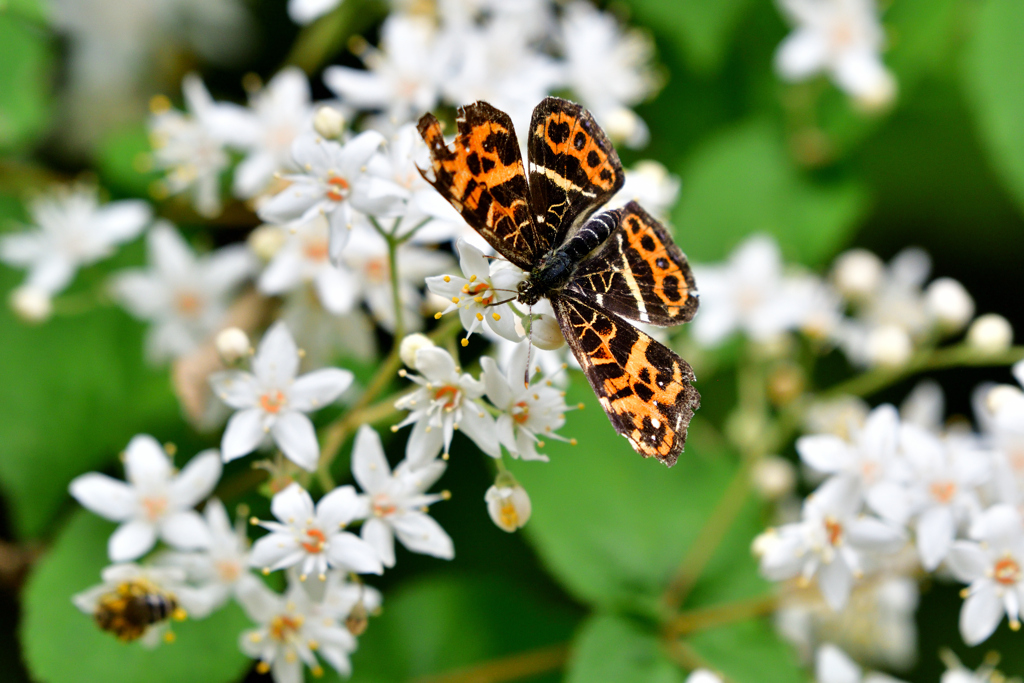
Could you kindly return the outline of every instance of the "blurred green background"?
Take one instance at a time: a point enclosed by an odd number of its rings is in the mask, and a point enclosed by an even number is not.
[[[884,58],[899,80],[899,97],[890,112],[862,115],[825,79],[785,86],[772,71],[772,54],[788,30],[774,4],[763,0],[638,0],[606,6],[653,35],[666,83],[658,95],[637,109],[652,131],[649,147],[622,155],[625,163],[654,158],[682,179],[681,197],[671,217],[677,240],[694,262],[717,260],[753,231],[776,235],[788,259],[822,270],[838,251],[856,244],[888,258],[907,245],[922,246],[933,256],[935,274],[958,278],[975,298],[979,313],[998,312],[1023,331],[1024,187],[1024,3],[1007,0],[893,0],[883,6],[889,46]],[[552,446],[550,464],[517,463],[514,472],[532,496],[534,515],[523,535],[506,535],[485,517],[482,497],[493,476],[475,448],[458,436],[443,486],[456,495],[431,511],[454,539],[458,558],[451,564],[399,550],[398,566],[373,583],[385,592],[385,615],[372,621],[353,660],[355,681],[401,681],[528,650],[560,659],[571,641],[568,681],[681,681],[686,677],[661,650],[651,626],[660,592],[724,490],[737,461],[706,419],[696,418],[688,451],[673,471],[636,457],[612,431],[585,384],[576,377],[569,402],[584,400],[589,408],[571,415],[564,433],[588,438],[576,448]],[[136,432],[149,432],[189,455],[217,443],[216,436],[195,434],[182,420],[165,371],[143,365],[141,325],[114,307],[64,315],[36,328],[22,324],[4,306],[0,311],[0,579],[0,655],[4,681],[229,681],[244,678],[251,665],[233,645],[245,618],[231,607],[207,622],[184,623],[177,644],[152,653],[121,647],[75,611],[67,598],[97,580],[110,527],[76,508],[66,493],[70,478],[92,469],[118,473],[117,454]],[[0,0],[0,221],[6,231],[25,218],[21,200],[50,181],[91,174],[114,196],[144,196],[150,179],[135,170],[134,157],[145,148],[144,119],[111,128],[92,149],[67,149],[59,131],[68,47],[36,0]],[[187,69],[199,67],[216,97],[242,100],[241,77],[253,71],[267,80],[283,64],[299,34],[278,0],[250,3],[255,22],[250,55],[234,68],[209,67],[184,52],[162,68],[157,84],[176,100],[176,84]],[[755,620],[703,633],[690,643],[702,657],[740,683],[806,681],[793,655],[764,622]],[[1024,647],[1004,626],[984,645],[970,650],[958,644],[956,587],[927,585],[919,612],[919,664],[901,676],[910,681],[938,681],[940,647],[952,647],[973,667],[991,648],[1001,651],[1006,674],[1024,674]],[[757,576],[748,543],[767,521],[753,505],[724,540],[686,608],[762,595],[768,588]],[[938,373],[951,412],[970,415],[970,390],[982,380],[1009,381],[1005,368]],[[383,8],[360,0],[349,0],[329,18],[375,42]],[[81,273],[71,293],[93,291],[112,268],[142,261],[138,242],[112,260]],[[215,233],[217,243],[242,239],[251,223],[246,218]],[[14,288],[21,274],[0,267],[0,292]],[[359,64],[343,48],[326,63]],[[256,514],[266,514],[266,502],[254,495],[247,500]],[[907,383],[875,399],[900,401]],[[727,389],[698,385],[706,396],[729,396]],[[26,582],[23,561],[42,552]],[[404,448],[400,437],[388,446],[396,461]],[[725,414],[704,400],[707,417]]]

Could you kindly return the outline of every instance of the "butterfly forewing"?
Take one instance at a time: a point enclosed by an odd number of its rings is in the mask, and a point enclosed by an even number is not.
[[[528,149],[532,206],[537,213],[536,222],[552,232],[555,246],[564,242],[571,230],[612,197],[622,187],[624,176],[618,156],[607,137],[588,111],[577,104],[558,98],[548,97],[535,108],[528,137]]]
[[[452,149],[445,144],[440,124],[434,116],[428,113],[419,120],[418,129],[430,151],[433,179],[425,172],[425,177],[496,250],[517,266],[528,271],[552,246],[550,230],[537,231],[530,208],[529,189],[518,141],[510,117],[485,102],[477,102],[459,109],[457,119],[458,133]]]
[[[691,386],[694,376],[689,365],[672,351],[621,318],[608,314],[568,295],[552,296],[552,303],[563,334],[617,432],[627,438],[635,450],[645,457],[655,457],[670,467],[674,464],[685,443],[687,429],[694,412],[699,406],[699,393]]]
[[[685,256],[674,242],[666,229],[635,202],[631,202],[618,211],[618,224],[604,244],[579,267],[567,288],[579,298],[628,319],[660,326],[672,326],[692,320],[698,303],[693,275]]]

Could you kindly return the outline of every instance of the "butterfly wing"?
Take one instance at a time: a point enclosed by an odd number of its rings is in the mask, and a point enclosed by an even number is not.
[[[685,444],[688,425],[700,401],[699,393],[691,384],[695,379],[691,367],[675,353],[621,318],[604,312],[570,295],[552,296],[553,308],[565,337],[616,431],[627,439],[635,450],[645,457],[653,456],[668,466],[674,465]]]
[[[578,267],[567,289],[577,297],[630,320],[661,326],[672,326],[690,321],[696,312],[698,299],[694,278],[685,256],[674,242],[666,229],[635,202],[631,202],[624,207],[602,216],[618,212],[618,224],[600,248]]]
[[[615,149],[589,112],[579,105],[560,98],[548,97],[534,109],[528,140],[528,151],[532,205],[537,213],[535,222],[553,231],[553,245],[560,245],[594,210],[603,205],[623,186],[624,174]]]
[[[432,114],[425,114],[418,123],[418,129],[430,151],[432,176],[421,169],[424,176],[460,213],[470,226],[479,232],[500,254],[524,270],[530,270],[541,256],[551,248],[554,232],[548,227],[538,231],[530,208],[529,190],[519,145],[510,117],[485,102],[477,102],[457,110],[458,134],[452,147],[446,146],[439,122]]]

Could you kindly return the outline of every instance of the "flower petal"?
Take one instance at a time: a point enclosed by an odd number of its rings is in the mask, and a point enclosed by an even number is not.
[[[144,554],[152,548],[156,541],[156,530],[153,524],[140,520],[134,520],[122,524],[108,540],[108,555],[113,562],[124,562],[136,559]]]
[[[126,521],[134,515],[137,509],[137,498],[134,490],[123,482],[99,473],[88,473],[77,477],[69,485],[70,493],[80,504],[94,513],[112,521]]]
[[[349,532],[344,531],[330,535],[327,554],[332,566],[344,568],[359,573],[366,573],[383,574],[383,567],[377,552],[368,542]]]
[[[215,395],[227,405],[236,409],[245,409],[257,406],[260,393],[260,388],[255,376],[247,372],[235,370],[213,373],[208,380]]]
[[[301,376],[292,385],[288,394],[289,404],[295,411],[308,412],[319,409],[335,401],[352,383],[354,376],[352,372],[337,368],[324,368]]]
[[[361,529],[361,537],[371,545],[377,552],[384,566],[389,568],[395,566],[394,535],[390,526],[382,520],[377,518],[370,518],[363,525]]]
[[[952,544],[946,559],[948,566],[958,581],[969,584],[985,576],[991,568],[991,563],[987,555],[977,543],[969,541],[957,541]]]
[[[192,508],[212,492],[222,474],[222,464],[219,452],[212,448],[202,452],[192,459],[181,471],[171,484],[171,497],[178,507]]]
[[[367,507],[350,484],[335,489],[323,497],[316,506],[316,519],[320,526],[325,532],[330,533],[346,526],[361,515],[366,513]]]
[[[271,510],[274,517],[286,525],[304,525],[306,521],[315,517],[315,510],[312,498],[308,492],[297,483],[293,483],[272,497]]]
[[[1003,605],[990,582],[984,582],[966,599],[962,608],[959,621],[960,631],[965,643],[970,646],[976,645],[987,639],[995,630],[1003,616]]]
[[[223,460],[227,462],[253,452],[265,436],[262,421],[265,412],[258,408],[249,408],[235,413],[229,420],[221,444],[221,452]]]
[[[135,485],[159,485],[169,480],[172,474],[172,463],[164,449],[152,436],[141,434],[132,438],[126,449],[125,456],[125,467],[127,480]]]
[[[274,440],[285,456],[301,467],[309,471],[315,470],[319,459],[320,451],[313,424],[304,414],[294,411],[285,411],[278,415],[270,430]]]
[[[803,462],[812,468],[823,473],[833,473],[839,471],[850,462],[849,448],[848,444],[838,437],[831,435],[801,436],[796,443],[796,448]]]
[[[362,425],[358,430],[352,452],[352,469],[353,475],[357,482],[364,491],[373,494],[383,491],[391,480],[391,469],[385,456],[380,437],[374,429],[367,425]]]
[[[848,600],[852,584],[852,574],[846,563],[839,558],[830,563],[822,565],[819,571],[818,583],[823,596],[833,611],[839,611],[844,608]]]
[[[288,533],[270,533],[257,540],[252,549],[249,560],[250,566],[262,569],[266,568],[273,569],[282,567],[285,559],[293,559],[296,563],[307,554],[299,546],[295,537]]]
[[[284,322],[280,321],[269,328],[260,343],[252,364],[253,370],[256,377],[265,388],[285,388],[295,377],[298,370],[299,361],[298,350],[293,338]]]
[[[390,520],[398,538],[406,548],[414,552],[449,560],[454,558],[454,547],[451,538],[433,518],[423,513],[415,511],[411,511],[404,514],[395,516]]]
[[[209,547],[212,541],[209,531],[200,515],[192,509],[172,514],[163,520],[160,526],[160,537],[168,544],[181,549],[197,549]]]
[[[923,512],[917,522],[916,535],[916,542],[923,567],[928,571],[933,571],[945,557],[949,551],[954,539],[955,529],[955,523],[952,512],[947,506],[935,506]]]
[[[424,416],[413,425],[406,448],[406,459],[412,466],[420,466],[434,459],[440,454],[443,444],[443,430],[430,427],[428,418]]]

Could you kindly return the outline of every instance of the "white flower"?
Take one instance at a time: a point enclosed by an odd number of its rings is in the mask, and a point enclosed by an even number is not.
[[[289,0],[288,5],[288,12],[289,16],[295,23],[303,25],[308,24],[331,11],[342,4],[343,0]]]
[[[92,264],[112,254],[116,245],[134,239],[151,220],[151,210],[145,202],[137,200],[122,200],[100,206],[96,187],[74,186],[55,188],[50,194],[41,196],[30,202],[28,207],[34,229],[0,237],[0,260],[9,265],[28,269],[25,286],[50,296],[62,291],[71,281],[79,267]]]
[[[342,257],[342,264],[353,274],[357,298],[362,298],[379,324],[389,332],[395,331],[396,317],[391,279],[391,271],[387,242],[377,231],[363,222],[358,222],[351,232],[352,238]],[[420,291],[425,278],[442,272],[453,265],[451,258],[447,253],[432,249],[428,249],[405,243],[398,247],[396,256],[399,279],[399,296],[403,309],[403,318],[407,330],[417,330],[423,325],[420,309],[423,300]]]
[[[284,189],[261,204],[258,212],[261,220],[281,224],[306,223],[321,214],[329,221],[330,259],[337,262],[346,243],[353,219],[353,210],[379,215],[387,214],[394,210],[402,198],[390,192],[390,185],[365,174],[365,165],[384,141],[383,135],[375,131],[365,131],[343,144],[332,140],[325,140],[312,133],[302,134],[292,143],[292,156],[301,173],[282,176],[291,183]]]
[[[500,474],[498,481],[487,490],[484,497],[489,515],[496,526],[505,531],[511,533],[526,525],[531,515],[532,509],[530,498],[522,486],[514,482],[502,482]]]
[[[639,103],[654,93],[660,84],[652,65],[653,41],[638,30],[623,30],[613,14],[599,11],[588,2],[574,2],[564,9],[560,35],[565,57],[566,82],[569,86],[613,138],[623,139],[631,148],[646,145],[649,136],[646,124],[628,108]]]
[[[970,536],[976,541],[955,541],[947,558],[948,565],[957,579],[970,585],[962,593],[966,598],[960,614],[960,631],[965,643],[972,646],[986,640],[995,630],[1005,613],[1013,630],[1020,629],[1020,607],[1024,592],[1024,530],[1019,512],[1009,505],[998,504],[982,513],[971,527]]]
[[[276,683],[300,683],[304,680],[303,669],[308,666],[315,677],[324,674],[316,655],[327,661],[342,677],[351,675],[349,656],[356,648],[356,638],[336,620],[325,606],[312,601],[300,583],[291,581],[285,595],[275,594],[260,582],[239,598],[248,616],[259,625],[241,634],[239,645],[242,651],[249,656],[260,660],[256,667],[257,673],[270,673]]]
[[[869,109],[877,109],[889,103],[895,97],[896,85],[894,78],[881,61],[880,54],[884,41],[884,32],[879,22],[874,0],[779,0],[780,7],[795,28],[779,47],[775,59],[776,72],[787,81],[802,81],[822,71],[827,71],[837,85]]]
[[[340,66],[331,66],[324,70],[323,79],[326,85],[348,104],[362,110],[383,110],[387,118],[400,122],[406,122],[436,107],[444,74],[444,64],[435,26],[429,18],[404,14],[391,14],[381,28],[380,49],[367,48],[360,55],[369,70],[363,70]]]
[[[952,651],[944,648],[939,654],[947,669],[941,676],[940,683],[999,683],[1007,681],[1006,677],[996,670],[993,663],[989,661],[985,662],[978,670],[972,671],[963,666],[963,665]]]
[[[228,405],[238,411],[230,418],[222,440],[222,453],[225,463],[254,451],[268,433],[287,458],[311,472],[316,467],[319,456],[319,449],[313,424],[305,414],[328,405],[338,398],[353,382],[352,372],[336,368],[321,369],[296,378],[299,364],[299,354],[294,341],[284,323],[279,321],[266,332],[252,361],[253,372],[229,371],[212,374],[209,380],[215,394]]]
[[[72,496],[87,509],[107,519],[122,523],[108,541],[108,553],[112,561],[120,562],[139,558],[154,546],[158,536],[168,544],[181,549],[207,548],[211,541],[207,527],[193,507],[213,490],[221,474],[220,458],[215,450],[204,451],[191,460],[180,473],[175,474],[171,460],[158,442],[149,435],[137,435],[129,442],[124,459],[127,483],[99,473],[88,473],[75,478],[69,486]]]
[[[900,524],[905,523],[912,512],[900,486],[909,476],[906,466],[898,453],[900,431],[899,414],[891,404],[884,404],[871,411],[862,428],[852,428],[848,440],[829,434],[802,436],[797,441],[796,448],[804,463],[816,471],[826,474],[839,474],[852,477],[860,483],[868,504],[880,514]]]
[[[421,375],[406,374],[407,378],[419,385],[418,389],[398,400],[394,406],[411,413],[395,429],[410,424],[414,425],[407,444],[406,458],[414,466],[421,466],[436,457],[443,447],[445,456],[449,452],[452,436],[457,427],[489,456],[500,457],[500,449],[493,418],[475,401],[484,395],[484,383],[466,374],[460,374],[454,360],[447,351],[436,347],[419,349],[416,353],[416,368]]]
[[[981,504],[976,490],[987,481],[989,476],[989,461],[987,453],[971,448],[969,442],[952,438],[942,439],[915,425],[905,424],[901,428],[901,447],[911,471],[911,476],[902,492],[890,490],[889,495],[902,495],[906,501],[898,506],[916,511],[915,527],[916,543],[923,567],[932,572],[946,556],[953,543],[958,528],[981,512]]]
[[[377,346],[375,327],[370,317],[357,307],[347,314],[337,315],[324,310],[315,292],[300,288],[286,297],[279,317],[286,324],[305,353],[303,361],[306,367],[317,368],[329,366],[335,363],[339,357],[368,361],[375,357]]]
[[[73,596],[71,601],[82,612],[97,618],[99,611],[110,607],[106,596],[118,596],[116,602],[124,601],[124,596],[144,598],[147,602],[161,598],[167,607],[173,607],[163,620],[146,626],[127,623],[123,619],[113,620],[109,625],[100,625],[126,642],[138,638],[144,647],[152,648],[159,644],[162,635],[168,635],[169,619],[181,620],[194,611],[201,611],[202,602],[197,603],[194,597],[195,593],[184,584],[186,572],[176,567],[141,566],[133,562],[110,565],[101,572],[102,583]],[[136,629],[142,626],[141,635]],[[121,618],[126,608],[121,609]]]
[[[416,333],[405,336],[401,341],[399,349],[399,355],[403,363],[410,367],[414,367],[415,365],[417,351],[423,348],[430,348],[436,346],[430,338],[420,333]]]
[[[49,292],[39,287],[30,285],[22,285],[12,290],[9,296],[9,303],[13,312],[24,321],[35,324],[43,322],[51,316],[53,311],[53,303]]]
[[[695,279],[700,283],[701,307],[693,323],[693,335],[701,345],[717,346],[735,331],[740,330],[757,342],[766,342],[784,332],[801,326],[807,312],[807,287],[803,277],[783,276],[781,254],[775,239],[765,235],[755,235],[744,242],[731,254],[727,263],[719,266],[694,266]]]
[[[311,131],[313,112],[308,78],[298,67],[290,67],[282,70],[271,79],[264,89],[250,96],[249,130],[240,131],[240,136],[244,136],[243,144],[239,145],[246,151],[246,157],[235,169],[233,186],[235,195],[246,200],[265,190],[276,172],[290,166],[292,144],[300,133]]]
[[[134,317],[153,322],[146,339],[147,351],[151,361],[156,362],[189,354],[221,328],[230,304],[230,297],[239,286],[254,270],[255,261],[244,246],[228,246],[198,258],[177,230],[167,222],[159,222],[147,234],[147,247],[151,268],[122,271],[114,275],[111,284],[113,294]]]
[[[833,644],[824,644],[817,650],[815,661],[815,669],[816,683],[899,683],[898,679],[882,674],[871,672],[865,675],[857,664],[844,652]]]
[[[652,215],[662,220],[666,219],[677,201],[681,182],[678,177],[670,173],[661,163],[651,160],[638,161],[632,168],[625,170],[625,180],[623,186],[608,203],[607,208],[615,208],[626,204],[634,200]]]
[[[242,107],[229,103],[215,102],[198,76],[190,74],[183,79],[182,88],[187,111],[183,113],[168,107],[156,109],[149,124],[155,168],[168,171],[165,180],[169,194],[191,193],[193,205],[200,214],[207,217],[216,216],[221,211],[220,174],[231,162],[224,145],[229,142],[236,141],[250,129],[249,115]]]
[[[861,573],[865,553],[895,552],[906,542],[902,531],[878,519],[859,515],[862,501],[858,482],[854,477],[837,476],[830,479],[807,498],[803,506],[802,521],[769,530],[756,542],[761,554],[760,567],[762,573],[771,580],[783,580],[799,576],[803,582],[816,578],[824,599],[833,610],[841,610],[846,604],[854,581]]]
[[[193,600],[196,604],[188,611],[193,618],[203,618],[225,604],[233,595],[237,595],[251,588],[251,583],[260,581],[249,571],[249,542],[245,526],[246,520],[240,519],[233,527],[223,504],[214,497],[205,504],[204,517],[211,541],[208,547],[201,552],[195,553],[169,552],[158,556],[157,560],[161,566],[179,567],[185,570],[187,579],[198,587],[191,592],[199,600]]]
[[[258,280],[258,289],[265,294],[278,295],[293,291],[307,283],[311,283],[321,304],[328,312],[338,315],[350,313],[358,301],[358,284],[355,277],[347,268],[335,266],[329,261],[329,231],[327,218],[318,214],[308,221],[295,224],[290,230],[285,230],[286,235],[284,243],[280,246]]]
[[[523,337],[516,331],[515,316],[510,303],[517,297],[516,287],[526,276],[520,269],[506,262],[495,260],[489,262],[480,250],[468,243],[460,240],[457,246],[460,257],[460,265],[465,277],[446,275],[426,278],[428,289],[451,302],[438,316],[457,310],[468,337],[484,323],[498,335],[511,341],[520,341]]]
[[[451,560],[455,555],[452,540],[436,521],[425,513],[429,505],[446,498],[446,494],[427,494],[426,490],[435,483],[445,470],[445,462],[434,460],[415,468],[407,461],[402,461],[392,474],[385,456],[379,435],[369,425],[362,425],[357,433],[352,455],[352,473],[364,492],[362,497],[370,514],[362,528],[360,536],[374,547],[386,568],[395,565],[394,536],[410,551]]]
[[[527,367],[530,351],[527,345],[520,344],[514,351],[505,374],[501,373],[496,362],[491,357],[481,358],[482,376],[488,399],[501,412],[496,421],[499,442],[515,457],[521,457],[525,460],[548,460],[547,456],[538,453],[536,449],[545,445],[543,439],[552,438],[564,441],[569,440],[554,433],[565,424],[566,405],[563,391],[553,385],[549,378],[542,378],[538,384],[525,385],[528,376],[531,380],[539,368],[534,368],[532,373]]]
[[[383,573],[383,568],[374,547],[354,534],[343,530],[349,523],[364,516],[366,507],[352,486],[342,486],[324,496],[315,507],[309,493],[295,482],[272,497],[271,511],[278,522],[258,522],[271,533],[258,540],[253,548],[250,559],[251,566],[262,568],[264,573],[298,565],[302,581],[311,574],[325,580],[329,566],[359,573]]]

